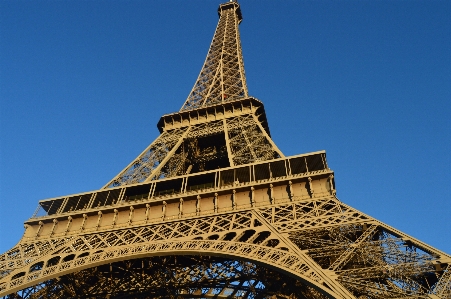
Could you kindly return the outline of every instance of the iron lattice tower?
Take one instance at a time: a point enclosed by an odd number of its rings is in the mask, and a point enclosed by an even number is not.
[[[229,2],[219,6],[219,22],[203,67],[193,88],[179,112],[162,116],[158,124],[161,135],[122,171],[100,190],[40,201],[37,212],[25,223],[25,234],[16,246],[0,256],[0,296],[7,298],[356,298],[362,299],[389,298],[451,298],[451,257],[341,202],[336,196],[333,172],[328,166],[325,151],[285,157],[271,139],[263,105],[259,100],[248,95],[238,27],[242,19],[239,3]]]

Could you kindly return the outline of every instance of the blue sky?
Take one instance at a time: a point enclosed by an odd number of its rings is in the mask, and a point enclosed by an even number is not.
[[[386,223],[447,253],[451,253],[451,161],[449,153],[451,146],[451,1],[357,1],[349,0],[327,1],[261,1],[241,0],[244,21],[240,27],[249,93],[264,102],[273,139],[286,156],[326,149],[329,165],[335,172],[338,197],[344,202]],[[30,217],[41,199],[98,189],[112,178],[158,136],[156,125],[161,115],[179,110],[192,88],[205,58],[218,18],[216,11],[219,1],[6,1],[0,3],[0,251],[4,252],[18,242],[23,232],[23,222]]]

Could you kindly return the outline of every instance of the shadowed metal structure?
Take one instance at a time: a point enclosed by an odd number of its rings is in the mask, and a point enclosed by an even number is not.
[[[271,139],[262,101],[248,95],[238,28],[242,18],[240,6],[234,1],[220,5],[218,12],[220,17],[207,57],[195,85],[179,112],[162,116],[158,124],[161,135],[120,173],[99,190],[40,201],[38,208],[32,217],[25,222],[25,233],[17,245],[0,256],[0,296],[7,298],[354,298],[362,299],[391,298],[451,298],[451,257],[343,203],[337,198],[333,171],[329,168],[324,151],[285,157]]]

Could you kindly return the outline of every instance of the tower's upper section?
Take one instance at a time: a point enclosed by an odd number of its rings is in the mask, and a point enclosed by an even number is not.
[[[218,9],[219,21],[204,64],[194,86],[180,111],[185,111],[229,101],[248,96],[240,38],[238,26],[242,20],[241,10],[239,5],[236,1],[231,1],[220,5]]]

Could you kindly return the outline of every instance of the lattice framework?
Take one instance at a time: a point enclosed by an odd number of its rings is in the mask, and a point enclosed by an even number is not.
[[[120,173],[98,191],[40,202],[48,214],[27,220],[25,233],[18,245],[0,256],[0,296],[15,298],[183,298],[339,298],[377,299],[394,298],[451,299],[451,257],[339,201],[336,194],[333,172],[327,166],[324,151],[286,158],[271,139],[263,105],[259,100],[248,96],[238,26],[242,19],[239,4],[233,1],[221,5],[218,11],[220,18],[206,59],[196,83],[179,112],[162,116],[158,125],[161,135]]]

